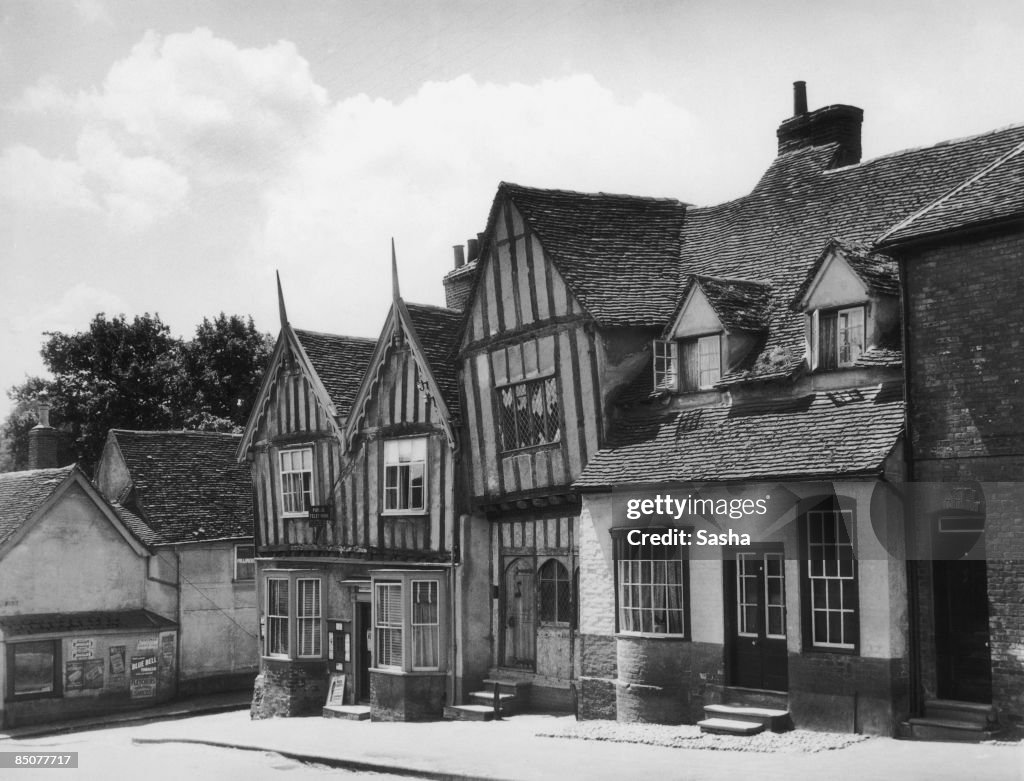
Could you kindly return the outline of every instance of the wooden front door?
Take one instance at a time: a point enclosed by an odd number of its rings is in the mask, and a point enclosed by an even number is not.
[[[935,627],[938,697],[975,702],[990,703],[992,695],[987,580],[987,563],[983,560],[969,560],[949,561],[934,561]]]
[[[726,603],[727,651],[730,685],[742,687],[780,691],[788,691],[788,671],[786,625],[785,561],[781,546],[773,549],[739,550],[729,553],[724,568]]]
[[[372,637],[371,606],[370,602],[356,602],[357,618],[353,640],[353,644],[357,649],[354,660],[355,666],[355,686],[353,687],[357,701],[361,702],[370,700],[370,678],[369,671],[371,666],[373,643]]]
[[[518,667],[530,670],[534,670],[536,655],[536,605],[535,576],[532,560],[527,558],[515,558],[507,564],[505,572],[503,610],[504,634],[503,665],[509,667]]]

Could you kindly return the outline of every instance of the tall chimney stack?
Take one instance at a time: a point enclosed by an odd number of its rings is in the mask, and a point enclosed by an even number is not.
[[[464,247],[461,245],[453,245],[454,261],[454,268],[457,269],[461,268],[466,263],[465,258]]]
[[[39,401],[37,405],[38,424],[29,431],[29,469],[35,469],[54,468],[58,466],[58,454],[57,454],[59,435],[57,431],[50,426],[49,415],[51,405],[45,401]]]
[[[808,113],[805,81],[795,81],[794,86],[794,115],[781,123],[777,130],[778,154],[782,155],[807,148],[835,144],[837,148],[829,167],[851,165],[860,162],[862,152],[861,141],[861,130],[864,112],[858,107],[839,104],[826,106]]]
[[[806,87],[806,81],[795,81],[793,85],[794,91],[794,116],[798,116],[806,114],[808,110]]]

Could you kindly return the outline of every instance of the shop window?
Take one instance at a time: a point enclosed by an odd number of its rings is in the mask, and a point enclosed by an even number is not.
[[[23,699],[60,696],[61,692],[60,670],[61,666],[60,641],[56,640],[9,643],[7,660],[8,696],[12,699]]]
[[[554,559],[550,559],[542,565],[538,573],[540,590],[540,618],[541,622],[569,625],[572,621],[572,608],[573,604],[568,569],[560,562]]]
[[[255,549],[254,545],[234,545],[234,552],[235,556],[234,579],[237,581],[249,581],[255,579]]]
[[[384,510],[389,513],[419,513],[425,510],[426,493],[425,485],[427,437],[386,440],[384,446],[385,471]]]
[[[615,537],[616,569],[618,605],[618,631],[625,633],[645,633],[663,634],[685,637],[689,636],[688,593],[688,561],[681,545],[654,545],[642,542],[644,533],[662,533],[664,529],[624,530],[615,529],[613,533]]]
[[[292,658],[323,658],[323,622],[322,583],[320,577],[310,577],[311,572],[269,573],[265,581],[265,609],[264,652],[266,656]]]
[[[556,377],[533,379],[496,388],[502,451],[508,451],[529,447],[552,444],[560,441],[560,413]]]
[[[805,542],[806,546],[805,571],[804,614],[805,634],[809,647],[824,650],[856,651],[859,633],[857,565],[849,532],[852,516],[850,512],[831,509],[820,509],[808,512],[805,519]]]
[[[374,664],[376,668],[400,671],[432,671],[444,669],[443,623],[445,590],[443,577],[427,577],[422,573],[386,571],[379,580],[374,576]]]
[[[280,475],[281,507],[283,516],[305,516],[313,502],[313,448],[283,450],[280,454]]]

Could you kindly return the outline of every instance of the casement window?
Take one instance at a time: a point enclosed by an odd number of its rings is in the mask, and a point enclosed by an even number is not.
[[[443,625],[445,589],[444,575],[440,573],[381,571],[380,576],[373,575],[373,588],[374,666],[379,669],[407,672],[424,671],[439,671],[444,669]]]
[[[323,657],[323,631],[322,578],[312,576],[308,571],[295,572],[280,572],[268,575],[265,581],[265,603],[264,654],[271,657],[319,659]]]
[[[679,381],[680,389],[684,391],[710,390],[722,377],[722,339],[720,333],[696,338],[683,340],[678,344],[680,373]]]
[[[559,561],[555,559],[550,559],[541,566],[538,572],[540,605],[540,622],[569,625],[573,622],[573,599],[568,569]]]
[[[560,441],[561,422],[556,378],[552,376],[508,385],[496,389],[502,451],[509,451],[529,447],[552,444]]]
[[[61,652],[59,639],[27,642],[9,642],[7,646],[7,694],[10,699],[24,699],[48,697],[57,697],[61,695]]]
[[[281,508],[283,516],[305,516],[313,502],[313,448],[283,450],[280,454],[280,476]]]
[[[254,545],[243,544],[234,546],[234,580],[239,581],[250,581],[255,579],[255,549]]]
[[[426,493],[425,482],[427,443],[427,437],[386,440],[384,444],[385,475],[384,496],[384,511],[388,513],[416,513],[425,511]]]
[[[674,341],[655,340],[654,345],[654,390],[676,390],[678,386],[678,369],[677,346]]]
[[[841,309],[818,312],[816,316],[817,326],[818,368],[826,370],[853,366],[865,349],[865,307],[859,306]]]
[[[618,631],[624,633],[654,633],[689,637],[688,592],[689,569],[683,546],[676,545],[630,544],[628,530],[614,529],[615,542],[618,612]],[[643,529],[644,532],[657,532],[665,530]]]
[[[828,509],[808,511],[805,521],[806,558],[805,562],[804,621],[809,647],[817,649],[855,651],[858,644],[859,631],[857,566],[849,531],[852,526],[852,512]]]
[[[266,593],[266,621],[265,652],[267,656],[289,656],[289,578],[268,578]]]

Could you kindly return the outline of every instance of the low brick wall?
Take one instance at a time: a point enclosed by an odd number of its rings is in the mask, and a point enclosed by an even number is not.
[[[264,659],[262,673],[256,678],[250,714],[252,719],[313,715],[320,713],[326,700],[329,678],[325,662],[300,662],[288,660]]]
[[[723,650],[721,645],[665,638],[620,636],[616,638],[618,679],[616,687],[616,713],[618,721],[672,724],[695,723],[703,717],[703,708],[708,695],[708,689],[721,681]]]
[[[375,721],[422,721],[442,718],[446,694],[447,676],[442,674],[397,674],[371,670],[370,675],[371,701],[371,719]]]

